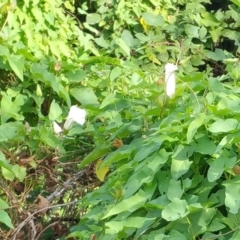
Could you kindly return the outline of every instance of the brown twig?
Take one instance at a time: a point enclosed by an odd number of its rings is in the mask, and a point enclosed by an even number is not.
[[[43,211],[47,211],[45,210],[61,207],[75,204],[79,201],[78,200],[74,200],[74,201],[62,204],[59,204],[51,206],[46,207],[36,211],[35,212],[31,214],[32,213],[28,213],[29,216],[20,224],[17,227],[12,234],[12,240],[16,240],[17,235],[24,226],[28,223],[29,223],[34,216],[35,215]]]
[[[72,186],[72,183],[76,181],[84,175],[86,170],[84,169],[80,171],[74,175],[73,176],[73,177],[62,184],[62,187],[58,187],[53,193],[46,198],[50,203],[53,199],[54,199],[60,196],[68,189],[71,184]]]
[[[50,224],[46,227],[38,234],[36,238],[33,239],[37,240],[41,237],[42,233],[48,229],[48,228],[53,226],[59,222],[57,221],[54,222]]]

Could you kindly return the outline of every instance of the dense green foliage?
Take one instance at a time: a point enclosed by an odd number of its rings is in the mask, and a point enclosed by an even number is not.
[[[208,239],[236,240],[240,238],[239,226],[240,188],[239,144],[240,140],[240,86],[239,82],[240,64],[239,56],[240,52],[240,1],[178,0],[157,1],[107,0],[85,1],[40,0],[29,1],[3,0],[0,4],[0,85],[1,89],[0,106],[0,164],[1,170],[0,193],[0,218],[1,238],[6,239],[65,239],[99,239],[104,240],[127,239],[177,239],[181,240]],[[56,135],[51,124],[56,121],[62,126],[72,105],[77,105],[87,111],[87,122],[82,126],[75,124],[72,129]],[[166,96],[164,82],[164,67],[168,62],[178,65],[176,93],[171,100]]]

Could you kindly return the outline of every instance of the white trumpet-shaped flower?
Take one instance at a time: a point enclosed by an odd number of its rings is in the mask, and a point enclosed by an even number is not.
[[[176,86],[175,74],[173,73],[178,69],[177,65],[175,65],[171,63],[167,63],[165,66],[165,91],[167,96],[171,98],[174,95]]]
[[[83,125],[85,123],[86,119],[86,110],[80,108],[76,106],[71,106],[69,113],[66,120],[64,124],[64,129],[68,130],[73,126],[74,122],[79,123],[77,124]]]
[[[63,131],[61,127],[55,122],[52,123],[53,127],[54,133],[58,135],[59,134]]]

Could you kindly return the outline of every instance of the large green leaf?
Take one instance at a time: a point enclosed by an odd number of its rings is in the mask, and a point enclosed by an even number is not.
[[[66,78],[71,82],[69,83],[76,82],[81,82],[84,78],[85,80],[86,74],[87,73],[83,70],[80,69],[75,71],[71,71],[67,73],[66,73],[65,77],[66,75]]]
[[[192,139],[196,133],[199,127],[203,125],[204,123],[205,116],[204,114],[200,114],[198,117],[191,122],[188,128],[187,135],[187,143],[190,143]]]
[[[62,110],[58,103],[57,104],[55,100],[53,100],[50,106],[49,115],[48,115],[50,120],[53,121],[55,121],[59,119],[59,118],[62,114]]]
[[[209,131],[213,133],[217,133],[230,132],[237,129],[239,125],[237,120],[235,119],[228,119],[224,120],[220,119],[216,121],[211,125],[210,124]]]
[[[2,210],[0,210],[0,222],[1,222],[7,226],[8,227],[12,229],[15,227],[13,225],[11,219],[6,211]]]
[[[129,212],[133,212],[143,206],[144,204],[147,200],[149,196],[147,193],[141,190],[139,192],[129,198],[122,201],[111,208],[103,218],[104,219],[109,217],[126,211]]]
[[[182,218],[186,216],[189,212],[187,208],[188,205],[186,201],[175,198],[171,203],[170,203],[163,209],[162,214],[163,219],[167,220],[168,221],[174,221],[180,218]]]
[[[87,87],[83,87],[81,88],[73,88],[70,90],[70,94],[84,106],[93,105],[98,105],[99,103],[97,98],[92,88]]]
[[[24,60],[21,56],[13,55],[8,55],[8,61],[10,66],[15,73],[19,78],[22,82],[23,80],[23,74],[24,64]]]
[[[164,22],[164,20],[162,16],[160,15],[155,15],[151,13],[147,12],[144,12],[142,16],[146,23],[151,26],[162,26]]]
[[[1,210],[9,208],[9,206],[6,202],[1,199],[0,200],[0,208]]]
[[[168,185],[167,194],[168,199],[173,201],[176,198],[180,199],[183,193],[183,190],[181,186],[181,183],[182,182],[178,181],[171,179]]]
[[[225,186],[225,204],[229,209],[230,212],[234,214],[237,214],[239,210],[240,206],[240,176],[238,176],[231,180],[226,181],[222,184]]]
[[[82,168],[88,164],[89,164],[94,161],[97,160],[102,157],[108,153],[111,145],[109,144],[103,144],[99,145],[83,159],[79,165],[79,168]]]

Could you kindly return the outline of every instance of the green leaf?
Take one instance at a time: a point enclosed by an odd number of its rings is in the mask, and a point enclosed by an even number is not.
[[[134,44],[134,39],[130,31],[126,30],[124,30],[121,35],[121,38],[126,42],[129,47],[132,47]]]
[[[169,200],[174,200],[176,198],[180,199],[183,193],[183,190],[181,186],[181,182],[179,181],[178,181],[171,179],[168,185],[167,196]]]
[[[87,14],[86,20],[88,24],[93,25],[99,23],[101,20],[101,15],[100,15],[96,13],[90,13],[92,14]]]
[[[234,232],[232,236],[229,240],[239,240],[240,238],[240,232],[239,231],[235,231],[237,232]]]
[[[13,55],[9,55],[7,56],[9,64],[12,69],[22,82],[24,80],[23,77],[24,61],[24,60],[21,56]]]
[[[70,83],[74,82],[73,83],[77,82],[76,83],[80,82],[86,78],[86,72],[80,69],[76,71],[73,71],[73,70],[65,74],[66,77],[69,81]]]
[[[130,217],[126,219],[125,219],[122,221],[113,221],[107,222],[105,226],[107,227],[107,233],[109,234],[113,234],[117,232],[119,232],[128,228],[134,228],[138,229],[142,227],[144,224],[153,223],[155,218],[139,217]]]
[[[100,109],[101,109],[109,105],[110,104],[114,103],[117,99],[115,98],[115,94],[113,93],[109,93],[104,99],[101,104],[99,108]]]
[[[102,157],[107,154],[111,145],[112,144],[101,144],[103,145],[99,145],[83,159],[79,165],[79,168],[82,168],[88,164],[89,164],[94,161]]]
[[[231,2],[235,3],[239,8],[240,6],[240,0],[231,0]]]
[[[160,15],[155,15],[151,13],[147,12],[144,12],[142,16],[144,20],[148,25],[153,26],[163,26],[164,20],[164,18]]]
[[[124,55],[128,56],[129,58],[130,56],[130,49],[126,42],[120,38],[116,39],[115,40],[116,44],[119,45],[119,46],[121,49]]]
[[[218,146],[217,147],[216,151],[214,152],[217,153],[224,147],[228,144],[231,143],[234,138],[233,134],[229,134],[229,135],[223,137]]]
[[[2,167],[1,166],[3,176],[4,178],[10,181],[13,181],[15,177],[15,175],[12,170],[13,169],[9,170],[8,168]]]
[[[116,68],[113,68],[110,74],[110,81],[113,81],[122,74],[122,68],[118,67],[114,67]]]
[[[225,167],[229,167],[227,168],[232,169],[236,162],[236,158],[235,157],[231,158],[225,153],[226,156],[225,157],[223,152],[222,156],[218,157],[218,158],[211,162],[210,163],[210,167],[208,170],[207,177],[209,182],[213,182],[220,178],[225,169]]]
[[[58,150],[62,153],[64,153],[65,152],[62,145],[60,141],[53,132],[53,130],[48,131],[50,130],[48,129],[44,126],[45,127],[43,127],[38,131],[41,133],[39,139],[42,142],[46,144],[54,149],[58,148]]]
[[[146,158],[147,157],[151,154],[155,152],[155,151],[159,149],[162,143],[160,141],[158,142],[153,144],[153,143],[144,144],[141,148],[136,154],[134,157],[133,161],[139,161],[139,162]]]
[[[239,210],[240,206],[240,176],[238,176],[234,178],[234,179],[226,181],[222,184],[225,186],[225,204],[229,209],[230,212],[234,214],[237,214]]]
[[[172,156],[171,173],[172,176],[174,180],[176,180],[188,171],[192,163],[192,162],[189,161],[189,158],[192,154],[194,150],[195,149],[191,149],[191,147],[182,145],[179,145]]]
[[[136,148],[132,147],[128,146],[130,145],[123,145],[123,146],[119,148],[115,151],[111,153],[106,157],[101,165],[102,166],[110,165],[111,163],[115,163],[123,159],[125,159],[129,157],[134,150]]]
[[[185,31],[188,36],[191,37],[199,38],[199,27],[193,25],[187,24],[185,26]]]
[[[176,180],[178,179],[184,174],[188,171],[192,163],[192,161],[191,163],[188,159],[182,160],[180,160],[172,159],[171,170],[172,178]]]
[[[3,168],[7,169],[12,172],[12,166],[9,162],[8,159],[7,161],[3,153],[2,152],[1,150],[0,152],[0,166]]]
[[[221,49],[216,48],[215,51],[216,52],[212,52],[210,51],[206,52],[206,56],[211,59],[217,61],[221,61],[227,58],[225,55],[224,51]]]
[[[230,132],[237,129],[238,127],[238,121],[235,119],[230,119],[222,120],[224,119],[220,119],[216,121],[211,125],[210,124],[209,130],[210,132],[215,133],[221,133]]]
[[[97,98],[92,88],[87,87],[83,87],[81,88],[74,88],[70,90],[70,94],[84,106],[94,105],[98,105],[99,103]]]
[[[170,234],[170,238],[168,239],[177,240],[187,240],[186,235],[185,237],[182,233],[178,232],[180,231],[172,230]]]
[[[201,40],[204,40],[205,36],[206,38],[207,33],[207,29],[205,27],[201,27],[199,31],[199,36]]]
[[[124,198],[127,198],[131,196],[144,184],[152,182],[152,181],[154,177],[153,171],[147,167],[144,167],[144,166],[139,170],[135,170],[135,171],[132,175],[128,180],[125,186],[126,190],[127,189],[124,195]]]
[[[2,45],[0,45],[0,56],[8,56],[9,54],[9,49],[6,47]]]
[[[216,43],[219,39],[221,37],[223,28],[221,27],[219,27],[211,31],[209,31],[213,40],[214,43]]]
[[[201,14],[203,18],[201,19],[201,23],[202,22],[204,26],[209,27],[217,26],[221,24],[221,22],[212,14],[209,12],[205,11],[201,13]]]
[[[0,210],[0,222],[1,222],[7,226],[8,227],[12,229],[14,229],[14,227],[12,223],[11,219],[6,211],[2,210]]]
[[[199,152],[197,153],[212,155],[214,153],[215,153],[217,147],[216,146],[213,141],[210,140],[207,136],[208,135],[203,135],[205,136],[202,136],[196,139],[197,143],[195,147],[195,152]]]
[[[190,143],[193,137],[196,133],[199,127],[203,125],[205,118],[205,114],[200,114],[196,119],[191,122],[188,128],[187,135],[187,143]]]
[[[1,210],[9,208],[9,206],[6,202],[1,199],[0,200],[0,208]]]
[[[11,140],[11,141],[18,140],[23,140],[23,136],[24,136],[26,131],[24,125],[22,123],[18,122],[8,122],[10,123],[5,123],[1,125],[0,126],[0,142],[5,142]],[[6,130],[7,128],[7,132]]]
[[[12,170],[15,175],[19,180],[21,182],[23,182],[24,178],[25,180],[26,174],[26,168],[18,165],[14,165],[12,169]]]
[[[182,218],[186,216],[189,212],[187,209],[188,204],[187,203],[185,200],[181,200],[176,198],[164,208],[162,212],[162,218],[168,221],[174,221],[180,218]]]
[[[49,114],[48,116],[50,120],[51,121],[55,121],[59,119],[61,120],[61,118],[59,118],[62,114],[62,110],[58,103],[55,102],[57,101],[53,100],[50,106]]]
[[[143,206],[144,204],[147,200],[149,196],[148,194],[141,190],[139,192],[129,198],[122,201],[110,209],[108,212],[102,219],[108,218],[109,217],[126,211],[129,212],[133,212]]]

